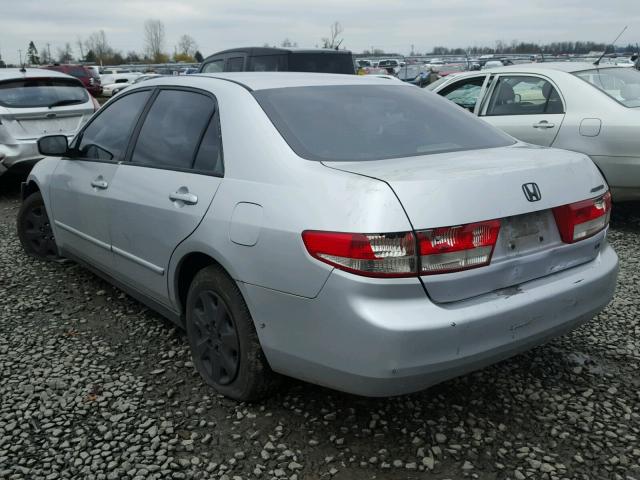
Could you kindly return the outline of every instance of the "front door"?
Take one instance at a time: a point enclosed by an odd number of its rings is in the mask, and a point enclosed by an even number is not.
[[[51,202],[56,240],[62,250],[70,253],[105,271],[111,271],[113,267],[109,229],[110,214],[109,199],[111,185],[119,167],[118,162],[124,158],[131,132],[149,96],[150,91],[141,91],[123,97],[115,101],[94,117],[87,126],[78,136],[72,147],[73,155],[60,161],[54,173],[51,184]]]
[[[159,92],[147,114],[129,160],[120,166],[113,181],[111,237],[115,268],[119,279],[139,291],[168,306],[168,293],[167,270],[171,256],[176,247],[196,229],[210,206],[221,181],[222,167],[219,124],[213,96],[195,91],[165,88]]]
[[[557,89],[548,79],[538,76],[515,74],[513,75],[501,75],[494,81],[487,100],[484,104],[481,111],[481,118],[518,139],[533,144],[545,146],[551,146],[556,137],[564,118],[565,107]]]

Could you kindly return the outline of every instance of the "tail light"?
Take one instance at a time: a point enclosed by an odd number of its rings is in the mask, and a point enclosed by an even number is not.
[[[313,231],[302,232],[303,241],[308,252],[313,257],[336,268],[363,276],[384,278],[417,276],[427,274],[446,273],[489,265],[501,223],[497,219],[492,221],[420,231],[416,234],[410,232],[383,234],[368,234]]]
[[[365,276],[376,277],[400,277],[415,276],[417,271],[417,259],[415,245],[415,238],[413,233],[372,234],[346,233],[313,231],[304,231],[302,235],[303,241],[309,253],[315,258],[339,269]]]
[[[609,222],[612,204],[611,203],[611,194],[608,192],[602,196],[554,208],[553,212],[559,232],[563,242],[568,243],[573,243],[590,237],[605,229]]]
[[[100,109],[100,104],[94,96],[90,94],[90,98],[91,98],[93,104],[94,112],[95,112]]]
[[[492,220],[483,222],[457,226],[431,229],[417,232],[418,245],[421,267],[421,274],[426,275],[459,271],[484,266],[490,263],[494,248],[497,240],[500,227],[500,220]]]

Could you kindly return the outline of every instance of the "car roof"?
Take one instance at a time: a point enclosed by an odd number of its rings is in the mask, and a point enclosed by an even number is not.
[[[231,73],[204,73],[185,76],[175,76],[157,80],[150,80],[148,83],[175,80],[176,84],[187,83],[189,79],[206,77],[214,79],[226,80],[240,85],[252,91],[279,88],[311,86],[346,85],[390,85],[391,83],[386,79],[363,75],[286,72],[235,72]],[[405,83],[397,82],[398,86]]]
[[[598,68],[625,68],[623,67],[619,67],[612,64],[602,64],[598,67],[592,63],[586,62],[569,62],[550,62],[532,63],[518,64],[501,67],[491,68],[481,71],[483,72],[498,73],[516,71],[530,73],[539,73],[546,70],[551,70],[570,73],[587,70],[592,70]]]
[[[4,68],[0,70],[0,81],[7,80],[29,78],[42,77],[53,78],[51,77],[71,78],[75,79],[76,78],[58,71],[38,68],[27,68],[23,69],[15,68]]]
[[[342,54],[351,54],[351,51],[346,50],[324,49],[309,49],[294,47],[238,47],[240,48],[227,49],[213,54],[204,59],[204,63],[209,58],[223,54],[234,53],[244,53],[250,55],[273,55],[281,53],[319,53]]]

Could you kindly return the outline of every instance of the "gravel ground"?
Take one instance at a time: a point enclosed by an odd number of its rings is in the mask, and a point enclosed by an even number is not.
[[[0,479],[266,479],[412,479],[416,478],[543,479],[640,479],[640,342],[639,303],[640,205],[616,206],[610,238],[623,262],[616,297],[603,314],[578,330],[543,347],[475,373],[445,383],[418,394],[386,399],[365,399],[290,380],[276,397],[257,404],[238,404],[221,398],[201,383],[191,363],[185,335],[161,317],[78,266],[37,262],[22,254],[15,232],[15,218],[19,205],[18,180],[4,177],[0,184]]]

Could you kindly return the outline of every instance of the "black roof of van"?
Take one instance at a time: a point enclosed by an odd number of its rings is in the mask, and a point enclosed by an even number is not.
[[[243,53],[250,56],[269,55],[273,55],[285,53],[318,53],[347,55],[351,55],[351,51],[347,50],[323,49],[308,49],[293,47],[289,48],[269,47],[242,47],[240,48],[235,48],[217,52],[205,58],[203,62],[205,62],[211,57],[229,53]]]

